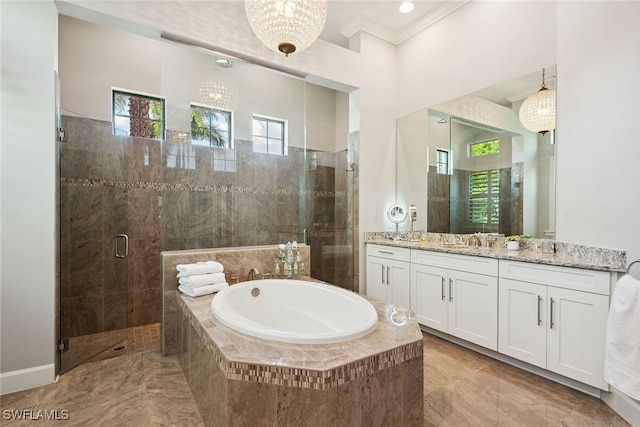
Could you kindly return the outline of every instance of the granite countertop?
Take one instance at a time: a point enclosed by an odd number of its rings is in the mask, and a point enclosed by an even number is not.
[[[437,239],[430,239],[425,243],[407,240],[397,240],[372,236],[365,240],[365,244],[374,244],[418,250],[510,260],[533,263],[611,272],[623,272],[627,269],[625,265],[626,257],[624,251],[620,251],[554,242],[538,239],[531,239],[526,248],[515,251],[506,250],[504,239],[497,239],[490,248],[484,241],[482,246],[469,246],[467,243],[469,235],[461,235],[466,237],[445,240]]]

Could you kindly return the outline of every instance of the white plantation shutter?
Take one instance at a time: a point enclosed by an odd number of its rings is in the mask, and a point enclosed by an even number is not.
[[[469,199],[468,220],[470,223],[491,224],[499,224],[499,170],[484,171],[472,172],[469,175]]]

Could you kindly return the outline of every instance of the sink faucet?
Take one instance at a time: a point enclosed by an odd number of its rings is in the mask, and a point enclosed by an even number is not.
[[[255,267],[254,267],[248,272],[246,281],[254,280],[256,274],[257,276],[259,273],[258,269]]]

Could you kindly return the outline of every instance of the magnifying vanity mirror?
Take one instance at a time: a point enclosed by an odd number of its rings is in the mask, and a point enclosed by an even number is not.
[[[397,203],[412,201],[423,214],[415,224],[416,229],[432,232],[465,234],[469,233],[526,234],[541,238],[554,238],[555,218],[555,131],[543,135],[532,132],[523,127],[518,118],[519,107],[526,98],[540,89],[540,69],[513,81],[501,83],[438,105],[431,106],[399,119],[397,123]],[[555,66],[546,67],[546,87],[555,89]]]
[[[406,209],[402,206],[397,204],[392,205],[387,212],[387,216],[390,221],[396,225],[401,223],[405,221],[407,217],[407,213]]]

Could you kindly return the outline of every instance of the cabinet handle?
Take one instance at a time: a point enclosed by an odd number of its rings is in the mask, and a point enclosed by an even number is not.
[[[552,297],[550,300],[550,328],[551,330],[554,326],[553,314],[554,300]]]
[[[386,283],[385,278],[385,266],[383,265],[381,265],[382,277],[382,284],[385,284]]]
[[[379,250],[378,252],[382,254],[394,255],[394,252],[388,251]]]
[[[389,272],[390,268],[389,266],[385,267],[387,268],[387,285],[391,285],[390,274]]]
[[[444,302],[445,299],[445,278],[443,275],[441,278],[441,297]]]
[[[451,278],[449,278],[449,302],[452,302],[453,300],[452,287],[453,283],[453,279]]]
[[[541,316],[541,304],[542,300],[541,296],[538,295],[538,299],[537,316],[537,324],[540,325],[541,325],[542,321]]]

